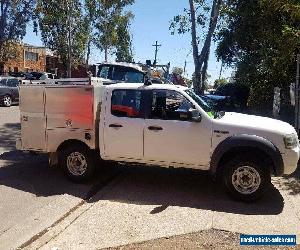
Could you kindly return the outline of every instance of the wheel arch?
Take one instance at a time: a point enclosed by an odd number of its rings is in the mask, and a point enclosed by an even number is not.
[[[90,149],[90,147],[84,142],[80,140],[76,139],[70,139],[66,140],[59,145],[57,149],[57,153],[60,153],[61,152],[66,148],[73,145],[79,145],[87,148]]]
[[[271,165],[271,169],[273,173],[277,176],[281,176],[284,171],[284,166],[282,157],[277,147],[272,143],[266,139],[258,136],[250,135],[239,135],[230,137],[221,142],[216,148],[212,154],[210,166],[210,170],[213,175],[216,175],[221,168],[223,163],[234,155],[244,153],[251,153],[257,157],[265,157],[265,159],[270,161]]]

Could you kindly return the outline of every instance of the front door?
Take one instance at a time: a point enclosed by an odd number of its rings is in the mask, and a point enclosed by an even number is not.
[[[112,160],[128,159],[143,160],[143,132],[145,123],[143,111],[142,97],[143,91],[132,89],[121,90],[123,89],[116,89],[112,91],[111,99],[108,103],[105,120],[104,131],[104,154],[107,159]]]
[[[18,91],[19,80],[16,78],[11,78],[13,79],[8,79],[7,81],[7,85],[9,88],[14,102],[18,102],[19,100],[19,89]]]
[[[208,166],[210,158],[211,138],[211,121],[204,119],[200,122],[194,122],[187,116],[185,111],[195,107],[188,99],[179,92],[167,90],[152,90],[152,102],[149,117],[145,120],[144,143],[144,156],[147,161],[163,162],[172,165],[181,164],[197,166],[200,168],[205,169],[203,166]]]

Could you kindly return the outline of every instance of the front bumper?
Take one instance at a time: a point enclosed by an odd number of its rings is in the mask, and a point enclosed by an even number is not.
[[[288,148],[282,155],[283,162],[284,164],[284,174],[287,175],[292,174],[297,168],[300,155],[300,149],[298,145],[297,147],[288,150]]]

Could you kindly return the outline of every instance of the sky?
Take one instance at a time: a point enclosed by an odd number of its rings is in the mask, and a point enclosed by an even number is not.
[[[155,51],[155,47],[151,46],[157,41],[162,45],[159,49],[158,54],[158,64],[164,64],[171,63],[171,69],[174,67],[184,67],[185,61],[187,62],[186,75],[190,79],[194,71],[194,66],[191,45],[191,34],[179,35],[171,35],[169,28],[170,22],[173,18],[176,15],[183,12],[184,8],[188,8],[188,0],[183,1],[181,0],[151,0],[136,0],[134,4],[127,9],[131,10],[134,13],[135,17],[132,22],[131,29],[133,40],[133,49],[135,62],[145,62],[147,59],[154,60]],[[212,46],[208,69],[208,73],[212,77],[208,80],[211,82],[219,78],[221,63],[217,61],[215,54],[215,43]],[[43,45],[39,35],[37,36],[32,32],[33,27],[29,24],[24,42],[34,45],[41,46]],[[93,47],[91,58],[91,64],[104,61],[104,55],[100,51]],[[231,69],[223,69],[222,77],[230,77],[231,73]]]

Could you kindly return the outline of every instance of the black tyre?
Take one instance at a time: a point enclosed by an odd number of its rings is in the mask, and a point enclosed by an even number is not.
[[[85,182],[91,178],[95,171],[95,164],[94,157],[91,150],[87,147],[82,145],[74,145],[66,148],[61,151],[59,155],[59,164],[63,167],[64,171],[68,178],[77,183]]]
[[[3,98],[3,102],[2,100],[4,106],[6,107],[10,107],[12,103],[12,100],[11,96],[7,95],[6,94]]]
[[[225,187],[230,194],[236,199],[247,202],[256,200],[262,197],[262,196],[269,187],[271,183],[271,179],[270,168],[265,164],[263,159],[253,159],[253,156],[246,155],[244,156],[238,156],[226,162],[222,167],[223,168],[221,179]]]

